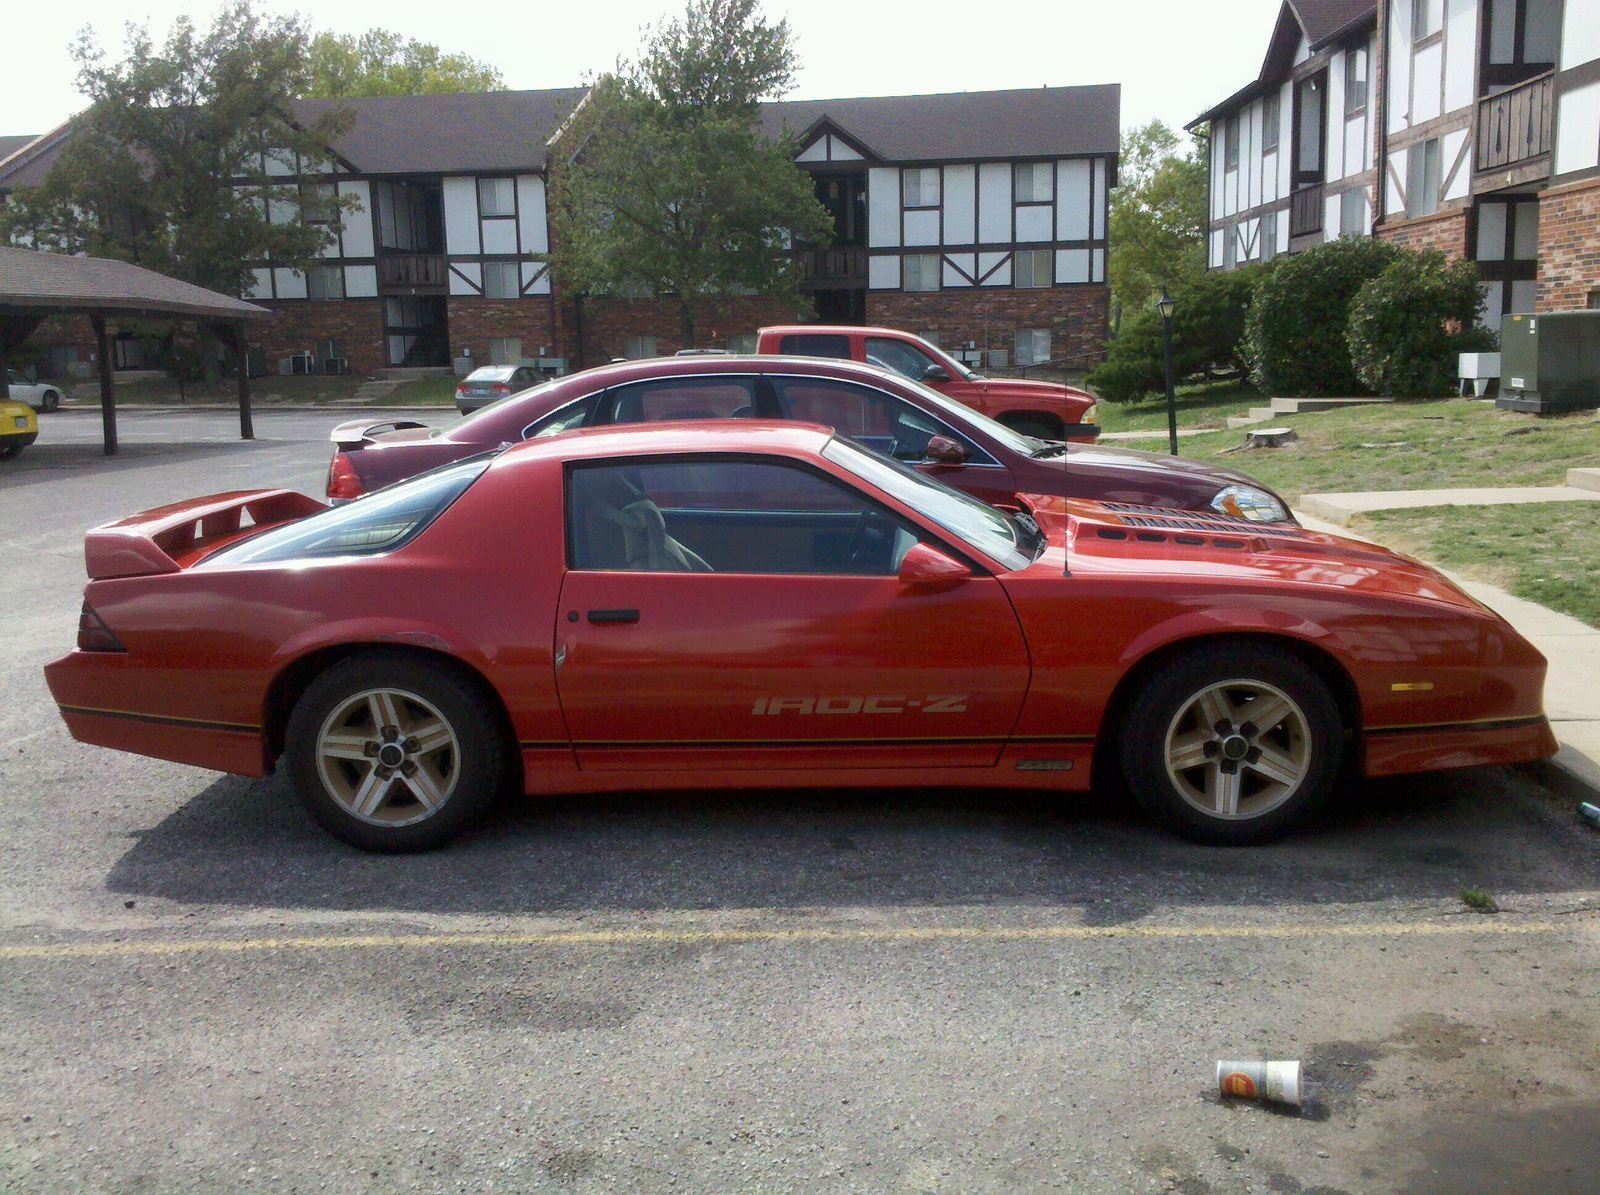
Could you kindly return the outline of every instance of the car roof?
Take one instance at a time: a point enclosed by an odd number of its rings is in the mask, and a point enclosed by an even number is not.
[[[774,325],[761,328],[759,334],[773,334],[790,335],[794,334],[863,335],[885,336],[902,339],[922,340],[922,338],[904,330],[881,326],[841,325]]]
[[[490,365],[475,368],[466,376],[471,377],[483,377],[508,376],[521,367],[514,365]]]
[[[731,418],[686,420],[597,426],[523,441],[505,450],[501,459],[509,461],[531,457],[573,459],[627,455],[752,452],[814,458],[835,435],[834,429],[822,425],[789,420]]]

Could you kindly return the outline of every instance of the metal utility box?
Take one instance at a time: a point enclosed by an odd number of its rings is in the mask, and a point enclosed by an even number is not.
[[[1505,316],[1501,328],[1501,383],[1497,406],[1504,409],[1546,414],[1600,406],[1600,309],[1547,314],[1513,314]]]

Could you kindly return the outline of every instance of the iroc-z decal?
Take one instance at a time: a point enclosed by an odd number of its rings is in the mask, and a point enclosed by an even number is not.
[[[901,714],[906,713],[953,713],[966,712],[969,693],[954,694],[935,694],[924,697],[888,696],[835,696],[801,697],[778,696],[756,699],[751,715]]]

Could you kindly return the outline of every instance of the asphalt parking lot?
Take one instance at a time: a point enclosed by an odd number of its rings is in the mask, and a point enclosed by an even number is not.
[[[1575,822],[1571,803],[1519,771],[1488,769],[1350,788],[1323,819],[1290,841],[1246,852],[1201,848],[1166,837],[1114,803],[964,791],[651,793],[516,803],[450,851],[398,859],[362,856],[320,833],[291,801],[283,780],[250,781],[73,744],[52,707],[39,669],[73,642],[82,584],[82,530],[130,511],[210,491],[273,484],[321,493],[333,413],[260,412],[254,444],[234,442],[232,415],[123,412],[123,456],[99,458],[97,414],[47,415],[40,443],[0,469],[5,629],[0,652],[0,1191],[1117,1192],[1594,1192],[1600,1164],[1600,836]],[[1219,1057],[1302,1058],[1313,1098],[1298,1116],[1214,1097],[1211,1070]],[[1500,914],[1469,912],[1457,897],[1463,885],[1494,894]]]

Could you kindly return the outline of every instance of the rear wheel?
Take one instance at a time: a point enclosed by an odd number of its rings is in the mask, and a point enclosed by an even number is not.
[[[1128,783],[1142,806],[1161,823],[1194,840],[1223,845],[1243,845],[1267,841],[1284,833],[1324,802],[1339,775],[1344,730],[1338,707],[1323,680],[1295,654],[1268,643],[1202,647],[1169,663],[1152,676],[1129,710],[1120,747]]]
[[[8,442],[0,441],[0,460],[9,460],[14,458],[22,451],[23,445],[14,439]]]
[[[361,849],[383,852],[424,850],[444,844],[476,820],[493,800],[506,770],[506,751],[497,728],[501,719],[477,686],[448,666],[395,653],[374,654],[342,660],[315,679],[295,706],[287,728],[286,755],[294,788],[308,811],[328,832]]]
[[[59,393],[53,390],[51,391],[46,391],[42,400],[42,407],[44,412],[51,413],[56,412],[59,408],[61,399]]]

